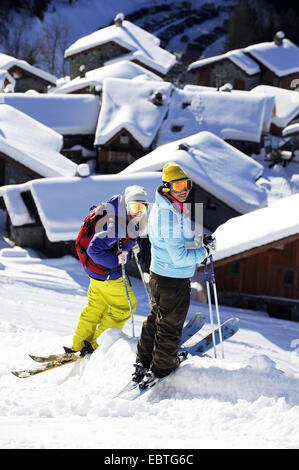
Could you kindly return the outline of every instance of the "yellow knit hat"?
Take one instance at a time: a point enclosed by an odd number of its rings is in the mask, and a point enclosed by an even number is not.
[[[164,166],[162,172],[162,181],[165,182],[169,182],[178,180],[183,179],[187,179],[188,177],[183,170],[177,163],[174,162],[170,162],[165,165]]]

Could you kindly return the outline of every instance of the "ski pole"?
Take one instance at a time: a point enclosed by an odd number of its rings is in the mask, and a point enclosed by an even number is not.
[[[138,260],[137,253],[133,250],[134,255],[137,266],[143,283],[145,291],[147,295],[149,303],[150,309],[151,307],[151,302],[150,295],[147,288],[145,280],[143,271],[142,270],[141,266]]]
[[[208,299],[209,309],[210,320],[212,333],[212,338],[214,351],[214,355],[215,359],[217,357],[216,348],[215,335],[214,330],[214,326],[211,301],[210,289],[209,280],[209,276],[206,262],[204,265],[205,271],[206,287]]]
[[[134,324],[134,319],[132,306],[127,286],[127,280],[125,271],[125,267],[122,263],[121,267],[122,269],[122,275],[125,289],[130,311],[131,316],[132,328],[132,335],[133,339],[135,337]]]
[[[222,357],[224,360],[224,348],[223,344],[221,326],[220,317],[218,303],[218,299],[216,285],[214,268],[212,255],[210,255],[211,271],[212,281],[213,285],[214,295],[215,305],[217,318],[219,333],[219,338],[222,349]]]

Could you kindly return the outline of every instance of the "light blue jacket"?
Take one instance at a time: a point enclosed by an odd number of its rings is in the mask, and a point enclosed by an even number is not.
[[[188,215],[182,213],[180,209],[167,198],[159,193],[159,188],[156,192],[155,202],[150,212],[148,224],[148,232],[151,245],[151,261],[150,270],[155,273],[163,276],[175,278],[188,278],[192,277],[195,271],[196,265],[201,263],[206,256],[206,250],[202,247],[195,249],[185,249],[185,242],[194,240],[194,236],[191,226],[191,221]]]

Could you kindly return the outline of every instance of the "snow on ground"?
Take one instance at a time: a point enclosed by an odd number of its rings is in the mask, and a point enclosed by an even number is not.
[[[91,357],[27,379],[18,379],[9,371],[35,366],[34,362],[28,357],[28,353],[39,354],[62,352],[62,346],[71,344],[72,333],[81,310],[85,304],[88,281],[78,261],[69,256],[59,259],[42,259],[33,251],[11,246],[6,239],[0,238],[0,280],[1,302],[0,329],[0,448],[10,449],[71,448],[126,449],[276,448],[298,448],[299,400],[299,355],[296,349],[299,343],[299,323],[270,318],[264,313],[220,307],[221,321],[237,315],[241,322],[240,331],[231,339],[225,342],[225,359],[213,357],[212,353],[186,361],[175,374],[140,399],[132,402],[112,398],[129,379],[135,357],[137,338],[131,338],[131,322],[127,323],[122,331],[115,329],[106,331],[100,338],[99,347]],[[142,283],[132,278],[133,287],[138,303],[135,319],[135,329],[137,336],[149,308]],[[208,334],[210,329],[207,305],[192,300],[187,319],[197,311],[205,313],[207,321],[199,336]]]

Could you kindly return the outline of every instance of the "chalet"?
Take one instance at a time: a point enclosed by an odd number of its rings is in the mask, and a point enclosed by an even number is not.
[[[266,42],[252,45],[242,49],[234,50],[218,56],[208,58],[204,58],[190,64],[188,69],[193,75],[193,80],[194,84],[219,87],[229,81],[235,89],[250,90],[258,85],[268,85],[288,89],[292,88],[292,83],[299,79],[299,48],[289,40],[284,37],[284,33],[280,31],[275,36],[273,42]]]
[[[5,54],[0,53],[0,70],[6,70],[12,76],[15,81],[14,88],[14,92],[25,92],[28,90],[34,90],[40,93],[47,93],[47,91],[49,86],[56,87],[56,77],[38,68],[31,65],[24,60],[20,60]]]
[[[160,41],[157,37],[130,22],[125,20],[122,14],[116,16],[113,25],[101,29],[87,36],[80,38],[69,47],[65,52],[64,58],[70,60],[70,75],[72,79],[87,72],[112,63],[119,60],[129,60],[164,78],[175,63],[176,59],[174,55],[159,47]]]
[[[89,212],[92,205],[105,201],[114,194],[123,194],[126,186],[136,184],[136,175],[119,175],[99,175],[82,178],[75,177],[34,179],[23,184],[0,187],[0,207],[4,208],[8,216],[8,228],[9,236],[17,245],[40,250],[50,257],[56,257],[68,254],[76,255],[74,243],[83,220]],[[154,193],[161,180],[161,173],[153,172],[140,175],[139,184],[145,187],[150,202],[154,201]]]
[[[265,85],[260,85],[251,90],[251,93],[258,94],[262,94],[265,96],[273,96],[275,101],[275,109],[271,124],[270,130],[271,134],[281,137],[283,135],[283,131],[285,127],[299,120],[299,95],[298,91],[292,90],[288,90],[276,87],[269,86]]]
[[[62,137],[57,133],[23,113],[6,104],[0,104],[0,186],[26,182],[32,179],[43,177],[51,177],[58,176],[62,177],[73,176],[78,173],[78,166],[62,155],[60,151],[62,144]]]
[[[136,82],[132,80],[110,78],[104,80],[103,85],[101,109],[97,126],[94,143],[97,148],[97,173],[114,173],[122,170],[135,160],[149,151],[152,147],[157,133],[168,110],[168,104],[173,87],[170,83],[162,81],[140,80]]]
[[[214,234],[217,240],[217,250],[214,259],[217,288],[220,303],[237,307],[254,309],[266,311],[272,316],[299,321],[299,195],[295,194],[281,199],[269,206],[230,220],[218,227]]]
[[[9,105],[43,124],[49,128],[63,136],[63,141],[61,149],[61,153],[71,159],[77,164],[86,163],[86,159],[91,158],[95,159],[94,140],[98,117],[100,104],[99,96],[87,95],[59,95],[49,94],[19,93],[4,93],[0,95],[0,103],[4,103]]]
[[[78,76],[71,80],[64,81],[64,82],[58,85],[50,91],[55,94],[63,94],[86,93],[101,94],[104,78],[123,78],[131,80],[138,80],[143,79],[162,81],[161,77],[138,65],[128,60],[121,60],[121,61],[92,70],[85,73],[84,76]]]
[[[262,175],[263,167],[255,161],[210,132],[201,132],[180,140],[162,145],[147,155],[137,160],[119,174],[124,175],[134,173],[136,177],[139,172],[152,171],[161,171],[164,165],[169,161],[174,161],[181,165],[193,181],[193,188],[190,194],[191,202],[202,203],[203,213],[202,225],[213,232],[219,225],[229,219],[256,209],[266,204],[266,191],[256,184],[257,179]]]
[[[201,59],[189,65],[188,70],[193,76],[193,84],[196,85],[219,88],[227,82],[231,83],[234,89],[244,90],[248,90],[260,84],[261,70],[258,64],[241,49],[237,49],[217,56]]]
[[[245,153],[259,152],[263,134],[269,132],[274,106],[274,96],[237,91],[230,93],[197,90],[198,86],[190,86],[183,89],[178,89],[168,82],[138,81],[138,88],[132,80],[106,78],[104,82],[102,93],[102,103],[94,143],[97,148],[97,171],[101,173],[112,173],[120,171],[135,160],[161,145],[184,138],[190,135],[203,131],[212,132],[230,143]]]
[[[168,113],[159,130],[156,141],[156,145],[162,145],[171,141],[181,139],[201,131],[208,131],[220,137],[246,154],[259,153],[263,135],[269,132],[274,108],[274,97],[254,94],[256,99],[252,100],[253,94],[246,91],[217,92],[210,89],[190,85],[185,86],[183,90],[175,88],[171,96]]]

